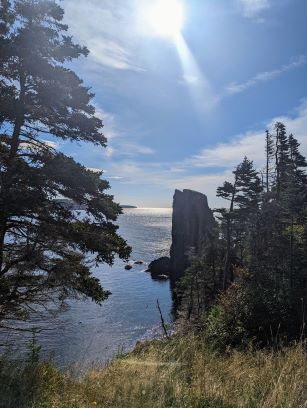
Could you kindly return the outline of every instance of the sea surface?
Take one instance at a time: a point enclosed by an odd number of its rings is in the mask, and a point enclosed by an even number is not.
[[[119,232],[132,248],[131,261],[143,261],[143,265],[133,265],[132,270],[125,270],[123,262],[117,259],[112,267],[101,265],[93,270],[94,275],[100,279],[104,289],[112,291],[112,295],[100,306],[90,301],[71,301],[69,309],[60,315],[43,322],[39,321],[32,323],[43,328],[36,335],[38,343],[41,347],[41,353],[44,358],[51,359],[61,367],[68,367],[75,363],[83,365],[103,363],[110,359],[114,354],[131,349],[138,340],[151,337],[160,328],[160,318],[156,303],[158,298],[164,318],[167,322],[171,322],[171,295],[168,281],[153,281],[148,273],[144,272],[149,262],[159,257],[168,255],[171,242],[171,222],[172,210],[163,208],[140,208],[136,209],[125,209],[123,214],[118,218]],[[13,343],[14,355],[24,354],[31,336],[21,332],[10,334],[2,332],[0,336],[1,343]]]

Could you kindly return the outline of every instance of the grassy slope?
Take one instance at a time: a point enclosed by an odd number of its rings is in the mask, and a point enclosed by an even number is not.
[[[62,374],[50,364],[41,364],[36,369],[29,367],[22,371],[13,369],[11,365],[7,368],[2,362],[0,382],[0,407],[11,408],[31,407],[36,408],[75,408],[102,407],[123,408],[210,407],[229,408],[233,407],[292,408],[306,407],[306,388],[304,393],[304,384],[306,387],[305,357],[302,345],[272,353],[267,351],[247,352],[232,351],[225,357],[204,349],[203,343],[196,336],[190,335],[165,341],[153,341],[136,347],[135,351],[125,356],[116,359],[106,368],[98,368],[90,370],[77,381],[68,374]],[[30,399],[35,402],[25,404]]]

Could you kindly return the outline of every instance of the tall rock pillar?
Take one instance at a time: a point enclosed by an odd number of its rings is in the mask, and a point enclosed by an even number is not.
[[[185,189],[184,191],[175,190],[173,201],[172,232],[172,243],[170,253],[170,277],[173,284],[182,276],[185,269],[191,265],[193,258],[201,255],[210,238],[210,235],[215,225],[215,220],[212,212],[209,207],[206,195],[195,191]]]

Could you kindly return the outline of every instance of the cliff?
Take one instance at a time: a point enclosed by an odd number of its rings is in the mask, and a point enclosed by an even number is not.
[[[184,191],[175,190],[173,201],[172,232],[172,243],[170,253],[170,278],[173,283],[179,279],[183,274],[184,270],[190,265],[194,257],[201,255],[210,238],[210,234],[214,228],[215,220],[212,212],[209,207],[206,195],[192,190],[182,190]]]

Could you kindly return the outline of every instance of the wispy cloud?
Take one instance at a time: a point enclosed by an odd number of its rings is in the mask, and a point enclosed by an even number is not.
[[[119,180],[123,179],[123,177],[119,176],[107,176],[108,179]]]
[[[246,156],[254,161],[257,168],[261,168],[264,163],[264,141],[265,129],[273,130],[274,126],[277,121],[283,122],[286,126],[288,131],[294,134],[301,144],[301,150],[307,157],[307,100],[304,100],[300,107],[296,109],[294,117],[288,116],[282,116],[273,118],[270,122],[264,125],[262,129],[251,131],[232,137],[228,143],[221,143],[211,148],[203,149],[201,152],[186,160],[186,165],[198,168],[221,167],[228,168],[232,168],[236,165]]]
[[[115,159],[116,158],[135,158],[139,156],[144,156],[153,155],[155,152],[155,150],[147,146],[140,144],[136,142],[126,142],[127,137],[125,135],[121,135],[116,139],[111,140],[105,151],[105,155],[109,158]]]
[[[245,155],[254,159],[260,162],[263,156],[264,135],[264,131],[262,130],[258,132],[248,132],[244,134],[233,137],[229,143],[221,143],[211,148],[204,149],[186,161],[187,165],[198,168],[221,167],[231,167],[236,165]]]
[[[270,0],[237,0],[241,9],[243,16],[249,18],[258,18],[261,13],[262,13],[269,8],[270,8]]]
[[[103,150],[102,156],[107,159],[122,158],[134,158],[139,156],[152,155],[156,152],[150,147],[140,143],[137,137],[127,133],[119,124],[118,118],[115,114],[106,111],[96,104],[95,106],[96,112],[96,116],[100,118],[103,122],[103,132],[107,139],[107,148]],[[87,147],[88,153],[91,151],[91,147]]]
[[[111,113],[106,111],[100,107],[96,104],[95,107],[95,115],[103,121],[103,132],[108,141],[111,140],[119,135],[117,128],[115,116]]]
[[[95,173],[99,173],[104,171],[103,170],[99,168],[86,167],[88,168],[86,169]]]
[[[131,35],[131,25],[132,27],[131,17],[134,4],[123,0],[112,1],[108,0],[101,1],[99,0],[77,1],[73,0],[67,0],[64,2],[65,14],[65,19],[70,28],[70,31],[76,39],[89,48],[91,60],[100,66],[120,70],[127,70],[140,71],[143,69],[136,65],[133,51],[134,47]]]
[[[49,147],[53,148],[54,149],[58,149],[60,145],[60,142],[56,141],[46,140],[42,140],[43,143]]]
[[[122,154],[128,156],[148,155],[151,155],[155,153],[154,149],[150,148],[151,147],[146,146],[136,143],[123,143],[121,146]]]
[[[252,78],[244,82],[238,83],[239,82],[234,82],[229,85],[225,91],[229,94],[235,94],[243,92],[248,89],[255,86],[259,83],[266,82],[271,80],[281,75],[282,74],[295,69],[303,66],[307,64],[307,55],[301,55],[293,60],[293,61],[287,64],[283,65],[279,68],[270,71],[266,71],[259,73]]]
[[[301,152],[307,157],[307,99],[301,105],[292,115],[276,117],[256,130],[248,132],[232,137],[228,143],[222,143],[212,147],[201,150],[199,153],[187,158],[181,162],[165,163],[142,163],[132,160],[125,160],[118,163],[114,163],[110,162],[108,172],[113,175],[114,182],[123,183],[138,186],[155,186],[169,191],[169,201],[171,201],[172,193],[175,188],[188,188],[203,192],[208,196],[209,202],[212,206],[217,206],[221,205],[221,201],[216,198],[216,188],[226,180],[231,180],[233,168],[242,161],[245,155],[254,162],[257,169],[262,169],[265,159],[264,153],[265,135],[265,128],[272,129],[276,121],[282,121],[286,126],[289,132],[292,132],[301,144]],[[210,167],[210,175],[206,169]],[[212,168],[216,168],[215,172]]]
[[[129,51],[119,44],[111,40],[104,39],[103,41],[98,38],[90,38],[92,39],[85,40],[87,45],[91,52],[91,57],[100,65],[101,65],[121,70],[129,69],[140,70],[133,65],[131,61],[132,57],[130,56]]]

